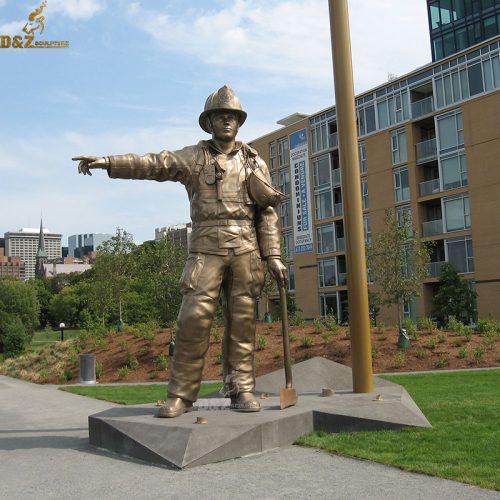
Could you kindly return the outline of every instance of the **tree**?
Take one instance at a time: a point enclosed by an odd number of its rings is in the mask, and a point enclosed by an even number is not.
[[[52,297],[49,308],[53,326],[63,322],[68,326],[73,327],[80,325],[80,313],[82,309],[82,299],[77,285],[73,286],[68,286],[64,288],[57,294]]]
[[[450,316],[454,317],[468,323],[473,319],[475,312],[476,299],[477,295],[473,289],[470,282],[464,279],[460,276],[456,267],[450,263],[445,263],[442,268],[439,288],[433,299],[433,311],[436,316],[443,319],[447,322]]]
[[[13,357],[22,354],[25,350],[30,338],[26,329],[20,318],[17,315],[0,312],[0,351],[4,353],[6,357]]]
[[[368,249],[368,266],[382,303],[386,305],[397,305],[398,315],[398,325],[401,329],[403,318],[403,304],[419,295],[422,282],[427,275],[427,265],[430,259],[430,246],[420,239],[416,230],[412,223],[410,214],[405,212],[402,218],[398,220],[390,209],[386,209],[383,231],[374,235]]]
[[[92,283],[90,300],[92,307],[102,319],[104,324],[107,320],[119,319],[122,320],[122,298],[126,287],[127,281],[130,278],[132,270],[132,260],[130,255],[136,246],[133,242],[133,238],[131,234],[121,228],[117,228],[115,235],[109,240],[104,242],[98,249],[97,256],[92,271],[90,279]]]

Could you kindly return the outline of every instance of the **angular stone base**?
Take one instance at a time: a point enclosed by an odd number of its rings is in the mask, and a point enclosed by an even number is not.
[[[89,417],[89,433],[91,445],[152,463],[175,468],[185,468],[263,452],[274,448],[291,444],[301,435],[318,430],[331,432],[390,429],[412,426],[417,427],[431,427],[429,423],[403,387],[376,378],[376,391],[371,394],[354,394],[350,386],[351,368],[320,358],[315,358],[294,366],[294,381],[299,393],[298,405],[280,411],[278,395],[260,399],[263,411],[256,413],[241,413],[228,410],[228,400],[208,398],[198,400],[194,411],[173,419],[155,419],[157,408],[147,405],[114,408]],[[273,394],[284,385],[284,376],[278,372],[258,378],[257,391]],[[321,397],[321,388],[331,387],[337,392],[331,397]],[[209,421],[205,424],[196,424],[196,418],[202,416]]]

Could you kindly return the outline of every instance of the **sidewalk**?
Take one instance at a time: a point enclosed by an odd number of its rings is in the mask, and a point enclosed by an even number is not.
[[[106,499],[215,498],[272,498],[393,499],[500,499],[500,493],[423,475],[409,473],[374,463],[331,455],[322,451],[292,446],[261,455],[178,471],[163,469],[91,448],[88,443],[87,416],[116,405],[63,392],[52,386],[40,386],[0,375],[0,499]]]

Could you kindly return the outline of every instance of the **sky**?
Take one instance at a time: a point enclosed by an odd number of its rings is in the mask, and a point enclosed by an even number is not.
[[[37,41],[69,41],[69,49],[0,49],[0,235],[24,227],[39,227],[41,215],[46,228],[63,235],[63,246],[71,234],[94,233],[115,233],[117,226],[133,234],[137,243],[154,238],[154,228],[189,222],[189,205],[183,185],[170,182],[111,180],[104,171],[95,171],[92,177],[78,175],[73,156],[155,152],[178,149],[210,137],[198,127],[198,117],[209,94],[228,83],[239,96],[248,117],[237,138],[246,142],[278,129],[277,121],[295,112],[315,113],[335,103],[327,0],[146,0],[134,2],[119,0],[45,0],[43,33],[36,36]],[[355,93],[364,92],[387,81],[389,75],[402,75],[431,62],[425,0],[348,0],[349,7]],[[0,37],[21,35],[30,14],[41,5],[41,0],[0,0]]]

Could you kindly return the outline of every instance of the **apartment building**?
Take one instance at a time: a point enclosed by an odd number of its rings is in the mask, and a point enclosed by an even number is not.
[[[8,257],[19,257],[25,264],[25,279],[35,279],[35,274],[36,258],[39,246],[40,229],[32,228],[23,228],[16,231],[8,232],[4,234],[5,242],[5,255]],[[61,258],[62,254],[61,249],[61,244],[62,234],[54,233],[47,229],[43,229],[43,237],[45,250],[48,259]]]
[[[174,242],[180,245],[187,250],[188,247],[189,239],[192,229],[191,223],[184,224],[179,224],[171,226],[165,227],[155,228],[155,240],[159,240],[166,239],[170,241]]]
[[[420,296],[414,303],[405,304],[405,316],[414,318],[432,315],[432,297],[437,288],[443,262],[452,262],[464,277],[474,283],[478,296],[478,313],[481,318],[492,316],[500,320],[500,172],[498,167],[500,148],[500,38],[496,37],[384,84],[356,97],[363,214],[366,240],[370,241],[372,233],[382,230],[385,210],[390,208],[398,218],[407,211],[424,239],[434,241],[434,246],[428,278],[423,285]],[[342,191],[335,106],[310,116],[296,114],[279,123],[284,127],[250,143],[268,163],[273,181],[287,196],[279,210],[284,244],[290,276],[290,289],[307,319],[333,312],[341,322],[347,319],[347,271],[343,213],[345,206]],[[393,309],[381,309],[381,320],[394,323],[396,318]],[[301,146],[297,146],[297,137],[302,137]]]

